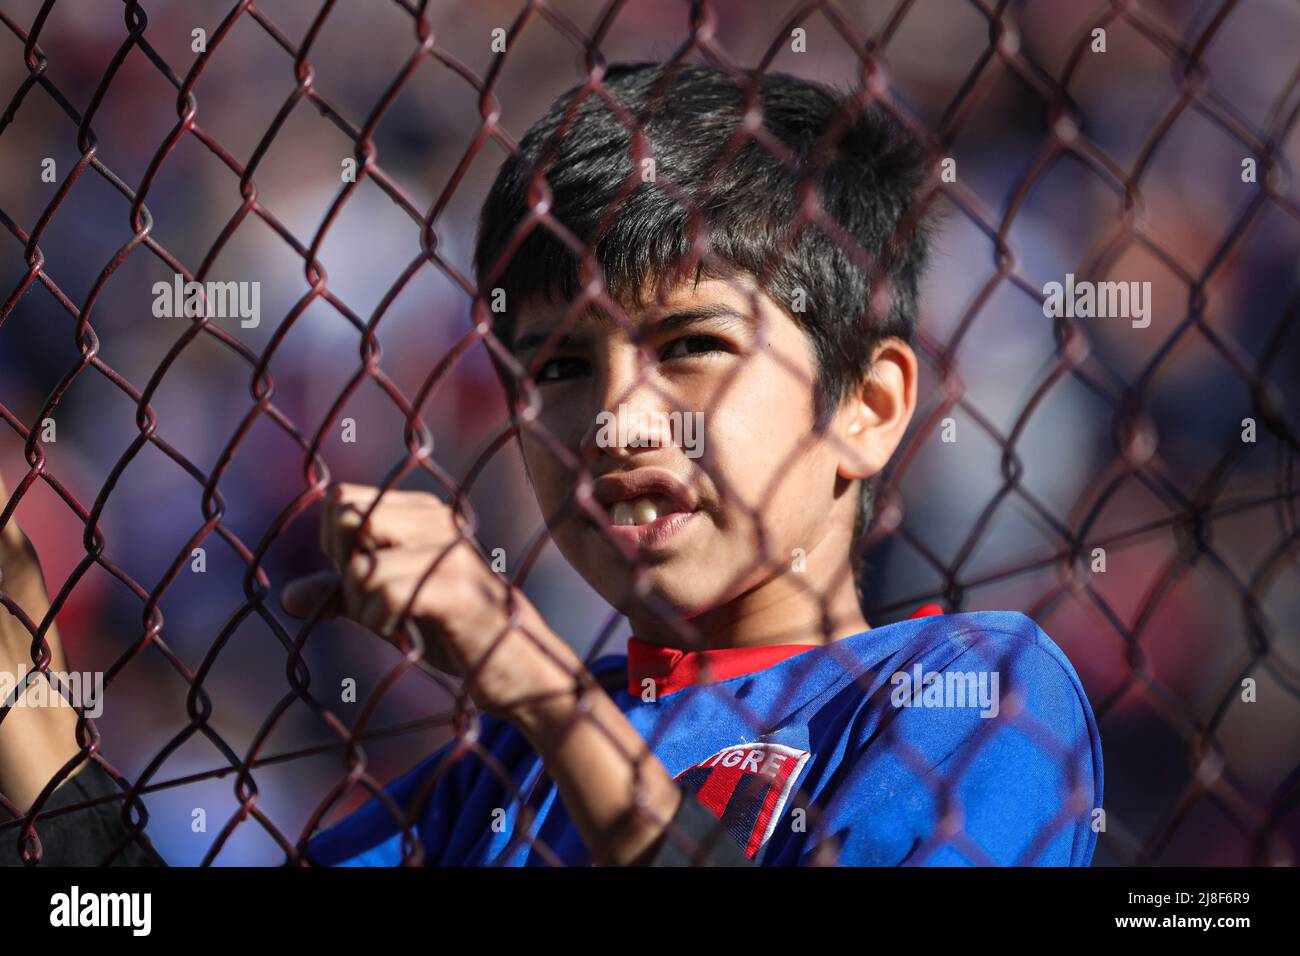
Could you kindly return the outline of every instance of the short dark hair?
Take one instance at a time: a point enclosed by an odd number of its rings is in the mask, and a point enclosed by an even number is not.
[[[550,191],[550,213],[593,252],[607,291],[616,302],[640,305],[666,281],[721,273],[700,255],[699,243],[716,262],[751,274],[808,334],[816,361],[815,428],[824,428],[854,383],[869,372],[873,350],[886,336],[911,341],[916,325],[918,283],[927,258],[929,228],[916,200],[929,171],[923,148],[900,121],[875,102],[862,108],[850,97],[820,84],[781,73],[729,72],[701,65],[611,64],[600,82],[631,118],[623,119],[593,90],[568,114],[581,86],[566,91],[524,135],[519,150],[504,162],[482,207],[474,263],[481,297],[504,289],[507,309],[493,317],[496,338],[509,345],[520,304],[572,301],[583,286],[578,255],[539,222],[521,240],[516,234],[530,212],[530,185],[539,168]],[[809,223],[794,240],[788,235],[802,205],[801,180],[808,180],[839,237]],[[754,138],[735,139],[744,119],[747,92],[755,85],[763,129],[790,154],[782,159]],[[875,482],[863,481],[854,536],[853,569],[860,589],[860,540],[871,519]],[[642,181],[633,130],[639,129],[655,165],[653,181]],[[513,407],[516,395],[511,374],[502,378]]]

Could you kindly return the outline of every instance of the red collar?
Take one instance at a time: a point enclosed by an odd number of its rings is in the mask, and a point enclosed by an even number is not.
[[[627,657],[628,694],[638,698],[643,692],[642,682],[648,677],[654,681],[656,698],[693,685],[719,681],[763,670],[786,659],[821,645],[817,644],[790,644],[727,648],[693,651],[653,644],[631,637],[628,642]],[[910,616],[914,618],[944,613],[938,605],[924,605]]]
[[[628,643],[628,694],[638,698],[643,692],[642,682],[647,678],[653,679],[657,698],[696,684],[709,683],[760,671],[790,657],[821,645],[805,644],[771,645],[690,651],[652,644],[631,636]]]

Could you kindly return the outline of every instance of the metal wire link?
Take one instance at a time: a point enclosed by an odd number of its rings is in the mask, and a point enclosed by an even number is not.
[[[85,805],[41,812],[56,787],[86,758],[119,780],[121,815],[133,833],[148,829],[145,795],[231,777],[236,805],[211,837],[201,864],[213,864],[240,827],[256,826],[295,864],[332,813],[374,795],[402,822],[406,862],[422,863],[415,825],[387,795],[369,748],[390,740],[460,739],[451,763],[423,785],[426,794],[461,760],[479,760],[522,809],[515,837],[550,863],[560,857],[534,833],[535,791],[522,790],[478,738],[480,717],[460,687],[426,664],[418,630],[406,621],[404,654],[374,682],[355,716],[345,720],[307,668],[321,616],[288,627],[273,608],[276,542],[311,536],[309,510],[335,481],[329,446],[347,407],[369,392],[383,397],[396,416],[390,439],[404,449],[378,484],[388,490],[413,481],[453,502],[471,539],[484,524],[469,501],[476,482],[513,442],[517,425],[496,421],[477,451],[455,464],[436,452],[428,413],[472,356],[510,356],[491,333],[488,289],[466,274],[448,226],[460,195],[482,190],[473,171],[490,146],[519,150],[503,125],[503,86],[528,39],[545,30],[580,54],[593,95],[619,108],[602,88],[603,46],[629,5],[619,0],[602,5],[585,31],[557,3],[524,1],[505,26],[506,46],[479,72],[435,28],[428,2],[393,0],[384,12],[408,20],[409,41],[361,122],[325,93],[340,83],[312,60],[339,7],[327,0],[298,31],[276,25],[270,3],[234,2],[183,75],[173,67],[142,2],[125,0],[114,50],[83,111],[52,81],[68,3],[45,0],[29,22],[0,9],[7,61],[21,54],[23,75],[0,117],[0,147],[19,136],[18,120],[44,96],[63,128],[47,123],[50,140],[75,132],[76,159],[34,221],[24,221],[12,172],[0,193],[5,292],[0,309],[0,351],[21,347],[47,392],[39,408],[20,410],[0,380],[0,417],[21,443],[28,468],[0,516],[2,529],[39,481],[58,497],[85,534],[74,570],[52,590],[50,612],[36,621],[0,590],[0,602],[32,636],[32,662],[49,678],[48,630],[78,590],[107,575],[139,611],[140,628],[104,673],[106,689],[146,662],[159,693],[184,706],[184,722],[130,780],[107,759],[116,745],[84,717],[79,759],[63,769],[26,813],[1,797],[0,839],[20,842],[29,861],[40,860],[40,822]],[[987,43],[935,120],[922,120],[892,93],[890,61],[914,21],[935,19],[913,0],[896,3],[870,32],[848,3],[807,0],[764,21],[772,39],[757,69],[769,70],[795,27],[816,24],[824,41],[852,51],[865,101],[878,103],[926,143],[934,168],[915,215],[944,206],[991,253],[966,304],[943,316],[924,309],[916,344],[933,387],[878,491],[867,553],[909,553],[917,584],[868,587],[872,619],[896,617],[929,600],[962,611],[982,589],[1022,587],[1023,608],[1078,659],[1095,655],[1119,664],[1080,667],[1100,724],[1114,720],[1116,753],[1157,739],[1186,766],[1154,787],[1145,811],[1125,816],[1122,796],[1110,805],[1099,861],[1160,862],[1207,800],[1232,836],[1196,862],[1293,862],[1300,769],[1294,742],[1283,743],[1270,781],[1242,777],[1222,728],[1245,676],[1267,676],[1300,703],[1300,666],[1274,601],[1296,567],[1296,428],[1279,390],[1300,304],[1294,289],[1281,309],[1250,317],[1263,348],[1244,348],[1221,324],[1212,282],[1242,256],[1249,236],[1267,217],[1300,226],[1285,153],[1300,114],[1300,68],[1293,69],[1262,124],[1224,97],[1211,78],[1205,57],[1240,4],[1223,1],[1188,40],[1136,2],[1099,3],[1063,41],[1064,68],[1053,74],[1022,44],[1022,5],[971,0],[950,5],[987,28]],[[1016,409],[989,411],[963,375],[976,327],[1009,295],[1042,307],[1044,282],[1011,235],[1037,191],[1062,189],[1051,177],[1067,157],[1117,211],[1075,271],[1099,277],[1127,250],[1139,250],[1186,293],[1186,308],[1139,361],[1118,361],[1084,321],[1055,318],[1051,359],[1025,375]],[[201,315],[183,324],[146,377],[110,364],[117,321],[102,303],[111,284],[144,282],[141,259],[195,283],[210,281],[236,232],[267,231],[302,267],[303,282],[263,347]],[[1169,246],[1148,216],[1149,168],[1183,118],[1194,117],[1258,163],[1258,182],[1201,265]],[[1190,349],[1209,355],[1242,390],[1275,455],[1271,491],[1233,492],[1249,451],[1235,431],[1195,449],[1204,470],[1192,493],[1156,438],[1153,408],[1167,404]],[[1124,30],[1172,75],[1174,95],[1132,154],[1121,157],[1094,137],[1077,93],[1094,29]],[[386,170],[380,132],[400,101],[436,70],[479,119],[431,203],[419,200],[404,171]],[[996,452],[993,492],[952,548],[939,547],[904,506],[945,421],[957,417]],[[159,575],[138,581],[101,523],[116,491],[148,471],[201,494],[200,512]],[[103,458],[107,472],[88,507],[54,471],[41,430],[92,379],[133,409],[135,436]],[[1086,396],[1109,416],[1111,444],[1068,513],[1026,479],[1025,435],[1051,426],[1063,394]],[[964,136],[977,135],[997,84],[1010,78],[1045,123],[999,209],[965,176],[949,182],[939,172]],[[314,232],[295,234],[301,211],[280,208],[258,179],[279,141],[293,138],[305,117],[349,143],[356,174],[313,209]],[[283,82],[264,92],[278,107],[244,160],[206,125],[205,102],[221,88],[199,82],[255,32]],[[347,304],[348,277],[331,278],[323,249],[371,211],[377,194],[419,238],[370,315]],[[199,658],[174,648],[162,609],[195,551],[221,541],[240,564],[241,594]],[[410,330],[379,339],[393,305],[431,271],[470,304],[468,319],[415,381],[391,373]],[[316,424],[297,419],[276,379],[284,362],[317,362],[298,328],[320,313],[345,323],[360,358]],[[1191,575],[1205,575],[1238,612],[1244,642],[1181,614],[1199,695],[1193,702],[1152,665],[1158,621]],[[196,353],[210,364],[224,401],[241,412],[215,461],[202,463],[182,449],[160,396]],[[194,230],[214,238],[196,260],[170,248],[160,185],[187,149],[218,162],[231,212]],[[142,67],[174,103],[175,120],[135,177],[110,166],[137,133],[100,117],[107,100],[139,93]],[[265,715],[210,693],[209,676],[248,628],[270,637],[256,653],[284,676],[279,698]],[[250,458],[263,468],[268,447],[278,448],[280,473],[298,456],[302,477],[270,523],[251,529],[228,492]],[[319,802],[293,796],[306,822],[291,835],[271,819],[265,773],[332,754],[333,782]],[[125,201],[104,236],[116,244],[82,295],[59,274],[76,251],[59,227],[92,228],[91,185]],[[923,755],[886,729],[891,744],[948,813],[917,863],[949,843],[977,863],[989,854],[963,831],[954,796],[962,774],[930,775]],[[740,71],[723,40],[735,4],[682,3],[686,33],[670,62],[701,61]],[[1151,563],[1147,586],[1122,608],[1087,568],[1091,549],[1135,550],[1171,534],[1178,548],[1143,552]],[[1270,515],[1271,541],[1248,571],[1221,546],[1218,523],[1243,515]],[[1041,545],[1029,552],[998,549],[997,524],[1013,506],[1036,522]],[[1024,710],[992,720],[987,733],[1016,731],[1059,757],[1065,744]],[[399,687],[437,684],[451,709],[410,719]],[[168,777],[164,766],[199,741],[221,755],[217,766]],[[547,537],[538,530],[509,577],[519,587],[539,565]],[[1116,527],[1110,510],[1136,487],[1145,497],[1137,518]],[[612,615],[586,647],[589,661],[609,650],[620,620]],[[57,302],[61,322],[36,321],[38,295]],[[543,212],[534,224],[571,242],[559,220]],[[1040,849],[1071,822],[1061,817],[1034,842]],[[1109,779],[1115,771],[1141,762],[1107,754]],[[802,213],[789,235],[825,221]],[[1125,708],[1136,697],[1147,711],[1144,725]]]

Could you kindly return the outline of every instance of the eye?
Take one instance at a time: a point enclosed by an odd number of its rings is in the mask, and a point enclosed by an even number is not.
[[[589,370],[588,363],[583,359],[570,356],[561,356],[550,359],[541,366],[534,376],[534,380],[539,383],[551,383],[564,381],[585,375]]]
[[[729,351],[727,344],[722,340],[713,336],[701,334],[693,334],[684,336],[674,340],[666,346],[660,355],[660,360],[666,360],[680,358],[692,355],[704,354],[721,351]]]

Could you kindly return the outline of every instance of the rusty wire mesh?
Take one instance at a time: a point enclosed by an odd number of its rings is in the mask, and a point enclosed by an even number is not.
[[[1169,7],[1100,2],[1060,37],[1062,68],[1046,70],[1023,40],[1029,6],[971,0],[941,8],[905,0],[864,13],[855,3],[671,4],[677,40],[662,59],[740,67],[721,39],[736,18],[759,24],[768,39],[754,66],[771,70],[800,24],[851,61],[861,87],[921,136],[936,162],[923,205],[945,204],[985,263],[960,305],[926,301],[916,342],[929,378],[919,413],[879,495],[867,587],[872,621],[939,599],[952,612],[977,606],[991,595],[1039,620],[1079,667],[1107,743],[1108,827],[1099,840],[1099,862],[1293,862],[1300,774],[1294,730],[1300,687],[1293,592],[1297,541],[1294,421],[1287,416],[1297,351],[1295,271],[1267,295],[1213,296],[1215,278],[1241,262],[1250,232],[1266,217],[1292,243],[1280,255],[1294,266],[1300,213],[1285,159],[1295,153],[1300,65],[1289,64],[1262,117],[1249,116],[1216,88],[1205,58],[1244,4],[1202,4],[1179,33]],[[433,24],[434,4],[395,0],[383,12],[402,20],[407,38],[359,122],[323,91],[348,80],[316,70],[317,41],[344,12],[327,1],[294,31],[277,25],[270,2],[230,4],[187,71],[163,54],[145,4],[124,1],[105,70],[78,64],[94,93],[76,104],[51,77],[59,61],[48,53],[68,0],[47,0],[25,19],[3,8],[5,78],[19,74],[0,122],[0,143],[22,135],[17,122],[40,96],[55,109],[42,128],[75,144],[75,159],[31,218],[19,212],[22,179],[7,169],[0,215],[6,239],[0,355],[38,381],[45,394],[21,414],[0,379],[0,413],[26,458],[2,525],[43,482],[83,532],[73,567],[50,584],[54,607],[45,620],[21,620],[37,639],[101,570],[142,622],[117,638],[106,685],[126,686],[143,660],[156,697],[185,708],[183,726],[167,730],[128,776],[109,762],[131,723],[102,738],[90,719],[83,751],[124,782],[123,813],[138,830],[150,821],[142,797],[233,776],[235,806],[203,848],[201,863],[213,863],[234,834],[257,828],[291,861],[330,811],[380,790],[394,765],[370,755],[386,739],[419,751],[469,726],[460,701],[435,715],[381,722],[385,698],[417,667],[388,657],[350,718],[319,696],[307,660],[320,627],[287,626],[273,609],[276,573],[300,559],[268,558],[279,540],[312,541],[308,514],[331,480],[332,435],[351,399],[375,387],[396,413],[385,427],[402,447],[370,481],[392,487],[411,477],[467,506],[476,481],[514,437],[499,400],[480,384],[459,395],[460,412],[491,406],[492,425],[456,466],[441,461],[424,416],[436,408],[459,365],[492,346],[486,302],[445,224],[461,194],[483,191],[470,171],[489,144],[512,151],[500,88],[516,49],[540,30],[592,73],[608,59],[611,34],[635,4],[484,4],[508,31],[509,50],[473,67]],[[1158,322],[1140,359],[1120,361],[1086,322],[1055,319],[1048,362],[1020,370],[1021,400],[990,415],[967,387],[962,354],[978,321],[1010,293],[1041,314],[1044,275],[1029,272],[1013,238],[1018,219],[1037,189],[1074,190],[1051,179],[1066,158],[1114,202],[1075,271],[1100,276],[1135,248],[1157,263],[1181,304]],[[176,333],[144,377],[121,372],[105,358],[125,319],[97,305],[127,263],[150,257],[189,280],[210,278],[232,236],[258,222],[299,262],[304,280],[273,333],[256,347],[239,332],[199,318]],[[1174,128],[1193,115],[1258,163],[1258,178],[1195,263],[1147,218],[1152,164]],[[1173,97],[1146,119],[1146,133],[1122,161],[1095,140],[1076,89],[1096,26],[1126,37],[1172,79]],[[426,203],[384,166],[384,117],[431,64],[453,82],[445,91],[477,116]],[[363,189],[377,189],[419,235],[368,317],[333,288],[320,251]],[[294,219],[314,224],[300,236],[257,183],[264,161],[304,114],[342,134],[357,164],[356,179]],[[127,569],[99,524],[116,490],[139,479],[138,457],[166,488],[201,489],[200,507],[156,574],[142,580]],[[60,478],[39,428],[89,378],[108,383],[99,400],[130,403],[135,434],[108,454],[108,473],[79,498]],[[916,524],[928,501],[910,490],[944,420],[954,415],[990,446],[985,502],[939,545]],[[1110,447],[1086,461],[1086,485],[1067,508],[1029,487],[1025,434],[1061,414],[1051,399],[1068,385],[1104,409]],[[920,119],[892,94],[890,63],[912,24],[961,14],[979,50],[933,115]],[[199,82],[232,42],[251,42],[285,82],[263,94],[275,112],[234,151],[205,125]],[[345,325],[360,359],[313,422],[288,413],[272,367],[295,348],[318,360],[293,325],[317,307]],[[1008,99],[994,88],[1012,78],[1035,137],[1008,190],[983,195],[964,178],[942,182],[937,165]],[[425,270],[436,270],[459,298],[460,330],[439,342],[404,388],[386,371],[385,355],[419,347],[407,326],[387,354],[378,341],[389,308]],[[197,547],[221,543],[236,557],[241,586],[233,610],[179,654],[168,639],[186,605],[165,622],[161,606]],[[213,462],[201,463],[182,451],[159,395],[185,375],[185,352],[207,344],[220,398],[238,413]],[[1176,463],[1166,461],[1157,419],[1178,363],[1213,363],[1230,422]],[[252,656],[277,675],[279,695],[235,745],[216,726],[229,698],[212,695],[206,682],[246,621],[271,638]],[[186,208],[216,238],[182,241],[192,255],[173,252],[161,238],[169,210],[148,205],[171,161],[196,144],[221,166],[223,210]],[[236,529],[225,488],[247,448],[289,493],[268,523]],[[288,832],[267,813],[267,772],[323,756],[331,760],[323,798],[294,798],[301,825]],[[1277,693],[1265,725],[1277,729],[1264,769],[1239,730],[1223,733],[1242,677],[1267,675]],[[141,147],[123,112],[97,124],[117,83],[139,98],[146,80],[165,90],[175,113],[164,136]],[[1124,572],[1135,592],[1117,596],[1086,564],[1092,548],[1133,549],[1140,569]],[[1012,503],[1041,530],[1036,548],[1005,548],[993,532]],[[112,244],[105,256],[53,235],[56,223],[78,217]],[[218,767],[168,776],[170,757],[198,740]],[[0,838],[25,840],[36,858],[41,799],[28,815],[0,825]],[[545,535],[534,526],[511,577],[523,586],[545,550]],[[147,162],[128,175],[106,160],[116,139],[130,138]],[[86,211],[84,180],[101,181],[120,197],[110,213]],[[93,259],[94,277],[79,296],[60,281],[76,258]],[[588,658],[610,650],[618,618],[589,626]],[[294,746],[272,747],[281,720],[305,707],[313,719],[295,726]],[[1195,677],[1195,694],[1151,664],[1182,660]],[[1234,623],[1224,630],[1185,589],[1193,576],[1217,610]],[[1144,497],[1114,522],[1106,510],[1136,487]],[[1237,418],[1257,418],[1261,444],[1242,443]],[[1141,767],[1155,751],[1166,766],[1154,782],[1141,779]],[[1296,7],[1278,4],[1279,31],[1297,31]],[[1176,413],[1198,420],[1184,388]],[[1224,310],[1248,314],[1244,330],[1224,320]],[[274,428],[274,451],[248,436]],[[1241,515],[1253,521],[1244,532],[1221,524]],[[162,22],[175,30],[186,18],[170,8]],[[62,617],[74,657],[86,652]],[[1175,207],[1195,207],[1197,196],[1179,195]],[[49,665],[39,639],[32,660]],[[1261,549],[1243,559],[1241,540]]]

